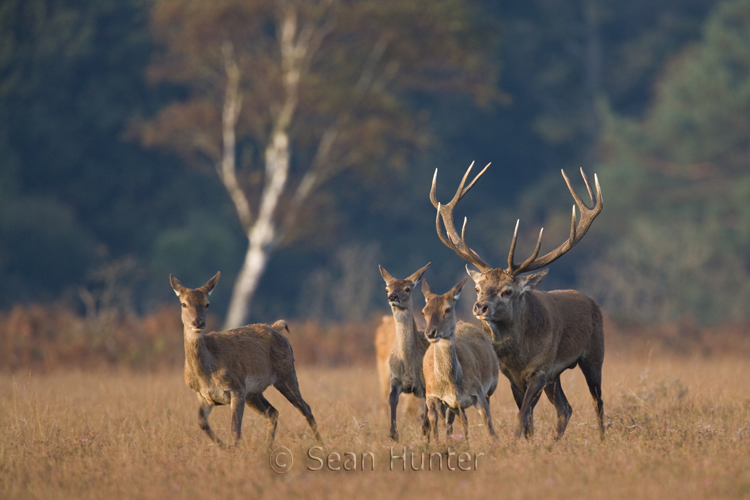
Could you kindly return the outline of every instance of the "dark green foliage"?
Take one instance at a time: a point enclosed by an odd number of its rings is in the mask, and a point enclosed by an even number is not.
[[[747,318],[747,301],[750,285],[750,139],[750,0],[736,0],[719,5],[706,24],[702,38],[673,59],[658,82],[655,100],[642,120],[634,121],[613,117],[609,121],[604,143],[609,155],[602,177],[603,184],[618,186],[606,199],[609,214],[600,235],[604,251],[588,274],[588,280],[598,291],[613,312],[643,320],[691,317],[703,322],[735,321]]]
[[[448,200],[469,162],[494,165],[461,205],[456,217],[469,216],[469,243],[493,265],[504,265],[515,219],[522,218],[518,254],[529,252],[540,226],[545,225],[544,252],[566,238],[571,200],[558,171],[563,166],[582,194],[577,168],[600,173],[606,208],[581,245],[552,267],[545,288],[575,286],[598,297],[607,310],[635,321],[691,317],[706,322],[745,318],[750,272],[750,8],[747,0],[669,0],[618,2],[607,0],[500,2],[485,0],[444,30],[460,30],[468,47],[488,46],[497,54],[493,66],[502,68],[494,96],[479,88],[469,96],[456,94],[449,78],[451,68],[433,57],[417,69],[423,79],[399,80],[399,92],[359,104],[361,111],[381,110],[369,127],[382,127],[385,115],[403,117],[376,142],[366,143],[344,174],[326,184],[301,217],[298,229],[271,262],[258,294],[255,319],[293,315],[355,320],[385,307],[376,266],[379,262],[397,274],[406,274],[432,260],[431,283],[446,289],[463,271],[463,262],[437,240],[428,193],[434,167],[440,167],[439,198]],[[51,301],[86,286],[97,291],[96,271],[128,257],[141,274],[133,296],[138,310],[151,310],[172,293],[166,277],[171,272],[199,284],[221,269],[223,284],[213,301],[220,312],[225,305],[246,244],[230,201],[204,160],[180,156],[142,149],[133,130],[171,103],[190,97],[184,82],[146,71],[157,46],[149,30],[152,2],[144,0],[3,0],[0,4],[0,251],[1,309],[18,302]],[[294,181],[311,158],[321,129],[347,95],[325,96],[326,81],[319,80],[303,96],[309,118],[293,131],[298,145],[292,160]],[[266,133],[261,119],[242,122],[239,159],[245,169],[262,161],[262,142],[247,139],[251,132]],[[371,46],[351,44],[353,52],[333,51],[332,59],[318,61],[315,72],[348,57],[361,63]],[[381,35],[351,9],[344,16],[369,42]],[[423,1],[389,2],[403,13],[425,8]],[[414,64],[418,63],[406,42],[390,46]],[[447,61],[453,61],[455,46],[430,46]],[[212,75],[187,75],[194,84],[222,75],[220,66]],[[222,21],[238,34],[234,24],[253,21],[229,16]],[[356,144],[368,129],[350,130],[349,144]],[[376,2],[369,2],[370,16],[386,16]],[[254,47],[258,39],[237,38],[236,46]],[[361,288],[354,291],[357,262],[362,266]],[[429,74],[442,76],[440,88],[431,88]],[[340,84],[355,77],[344,70],[336,75]],[[400,28],[401,16],[388,10],[394,28]],[[463,2],[444,2],[439,5],[448,10]],[[247,178],[250,191],[257,178]]]

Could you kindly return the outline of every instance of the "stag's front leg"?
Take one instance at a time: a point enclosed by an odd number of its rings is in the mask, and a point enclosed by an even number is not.
[[[547,381],[546,373],[536,373],[531,378],[528,383],[521,406],[519,413],[519,428],[516,435],[518,438],[523,434],[525,438],[530,438],[534,434],[533,419],[533,410],[541,395]]]
[[[391,417],[390,438],[398,443],[399,437],[396,423],[397,413],[397,408],[402,388],[400,383],[398,380],[391,378],[391,389],[389,397],[390,411]]]

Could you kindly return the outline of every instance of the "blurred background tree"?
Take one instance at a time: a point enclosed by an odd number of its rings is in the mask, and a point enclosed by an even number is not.
[[[287,317],[357,321],[385,308],[376,264],[381,263],[397,275],[407,275],[431,260],[430,279],[438,289],[453,285],[464,264],[437,240],[427,193],[434,168],[440,167],[439,198],[448,197],[471,160],[494,164],[459,209],[471,219],[472,244],[491,264],[504,262],[516,217],[522,220],[518,253],[529,251],[542,224],[549,249],[565,237],[571,201],[558,171],[563,167],[573,179],[579,166],[601,177],[606,208],[584,241],[551,269],[545,287],[576,287],[595,296],[611,314],[633,322],[692,318],[705,323],[746,320],[750,246],[748,158],[748,0],[513,1],[400,1],[299,3],[297,42],[307,21],[317,19],[315,29],[331,29],[307,64],[288,134],[291,146],[286,191],[273,214],[277,230],[250,316],[251,322]],[[285,102],[278,43],[284,2],[196,2],[185,0],[4,0],[0,5],[0,280],[0,308],[31,301],[46,303],[67,297],[84,314],[82,286],[94,295],[104,289],[97,276],[125,261],[135,277],[119,277],[129,307],[142,314],[173,298],[165,277],[171,273],[196,286],[221,269],[224,281],[212,298],[218,313],[224,314],[249,244],[245,228],[215,169],[227,157],[222,119],[232,60],[238,69],[235,165],[238,181],[254,214],[263,195],[266,154],[278,114],[270,104]],[[329,167],[294,218],[294,197],[334,129]],[[366,92],[355,93],[365,74]]]
[[[605,158],[601,177],[604,184],[618,186],[607,199],[610,216],[599,234],[603,252],[585,272],[585,280],[611,312],[645,321],[678,319],[687,316],[703,322],[747,319],[747,298],[750,294],[750,113],[750,0],[734,0],[720,5],[706,22],[702,37],[671,60],[657,81],[654,101],[642,119],[632,120],[611,113],[602,144]]]
[[[336,226],[328,222],[326,200],[317,198],[316,192],[332,178],[349,169],[381,169],[404,168],[410,155],[424,145],[427,129],[420,123],[418,109],[405,97],[409,92],[465,92],[480,102],[491,100],[497,95],[494,66],[490,62],[492,45],[472,21],[473,12],[463,0],[349,2],[336,0],[306,1],[283,0],[225,1],[208,3],[198,0],[158,0],[152,9],[152,34],[165,48],[149,70],[153,80],[174,82],[185,87],[188,96],[168,105],[152,120],[139,127],[144,145],[169,147],[189,163],[212,166],[233,202],[248,245],[231,297],[225,328],[234,328],[247,323],[252,299],[272,253],[279,247],[309,235],[322,237]]]

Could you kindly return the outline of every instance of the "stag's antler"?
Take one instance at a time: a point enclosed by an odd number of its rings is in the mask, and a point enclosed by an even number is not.
[[[588,207],[573,189],[565,172],[561,171],[567,185],[581,213],[581,218],[576,225],[576,205],[572,209],[571,229],[569,239],[552,251],[541,257],[537,258],[541,243],[543,228],[540,232],[534,252],[531,257],[518,266],[513,263],[518,229],[518,222],[512,240],[508,260],[509,267],[507,271],[511,276],[545,267],[553,262],[566,253],[584,237],[594,219],[598,216],[603,207],[603,200],[598,178],[595,173],[596,199],[587,178],[581,167],[580,171],[593,204],[592,209]]]
[[[460,199],[472,188],[479,178],[483,175],[490,165],[489,162],[480,173],[478,173],[468,186],[464,188],[466,181],[474,163],[473,161],[464,175],[452,200],[447,205],[442,205],[437,201],[436,194],[436,187],[437,169],[435,170],[430,195],[430,200],[437,210],[436,221],[436,227],[437,233],[440,239],[446,246],[454,251],[462,258],[473,264],[483,272],[491,269],[491,266],[484,261],[477,253],[466,245],[465,240],[466,219],[465,217],[460,238],[455,228],[453,220],[453,210]],[[440,223],[441,217],[446,230],[447,236],[443,234]]]

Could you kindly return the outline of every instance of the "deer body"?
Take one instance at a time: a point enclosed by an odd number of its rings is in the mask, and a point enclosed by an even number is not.
[[[380,266],[381,275],[385,281],[389,304],[391,308],[395,325],[395,337],[388,360],[388,364],[390,375],[390,390],[388,398],[389,402],[391,423],[390,430],[390,438],[398,442],[398,435],[396,419],[399,398],[402,393],[413,395],[421,400],[425,398],[425,385],[422,367],[423,358],[428,346],[428,342],[417,327],[414,317],[412,294],[430,263],[405,279],[396,279]],[[423,417],[423,431],[427,431],[427,423],[426,413]]]
[[[426,399],[430,426],[436,439],[438,435],[437,428],[438,407],[442,402],[462,421],[465,437],[468,441],[468,424],[464,409],[474,405],[483,417],[491,435],[496,437],[490,413],[489,399],[497,387],[499,366],[490,341],[478,328],[470,324],[461,322],[457,324],[454,305],[466,280],[466,278],[446,294],[438,296],[432,291],[427,283],[423,281],[423,290],[428,301],[423,311],[427,322],[425,334],[430,343],[424,358],[423,368],[426,386]]]
[[[514,398],[519,409],[519,431],[530,437],[533,433],[533,410],[543,389],[552,404],[556,407],[558,417],[557,428],[558,437],[562,437],[572,412],[560,384],[560,375],[563,371],[580,366],[591,391],[601,426],[601,370],[604,354],[603,323],[601,313],[594,300],[574,290],[544,292],[533,289],[519,292],[516,300],[511,307],[503,307],[501,295],[480,291],[474,310],[492,344],[500,365],[500,370],[509,380]],[[476,272],[477,288],[481,290],[488,285]],[[507,309],[513,309],[512,316],[508,316]]]
[[[507,269],[493,268],[465,243],[466,219],[460,237],[453,223],[453,209],[487,169],[489,165],[464,189],[471,167],[467,170],[453,199],[446,205],[441,205],[435,197],[437,170],[433,181],[430,198],[437,210],[436,227],[440,240],[464,259],[476,266],[481,272],[466,270],[476,283],[477,299],[472,312],[482,323],[484,332],[492,342],[502,373],[509,379],[513,396],[519,409],[519,427],[516,435],[533,436],[533,410],[543,391],[557,410],[557,438],[563,437],[572,411],[560,384],[560,372],[580,365],[592,396],[602,439],[604,434],[601,376],[604,353],[603,323],[600,309],[592,299],[574,290],[543,292],[534,290],[549,270],[525,276],[520,274],[545,267],[566,253],[582,239],[603,207],[601,189],[596,178],[596,198],[585,174],[581,173],[594,206],[590,209],[573,190],[564,171],[563,176],[575,201],[572,214],[570,236],[564,243],[542,257],[538,257],[542,238],[541,230],[533,254],[520,265],[514,262],[518,223],[511,243]],[[576,220],[576,205],[581,213],[580,221]],[[441,218],[447,234],[443,234],[440,224]]]
[[[223,443],[209,426],[208,416],[215,405],[230,405],[232,409],[232,429],[235,447],[241,438],[241,425],[245,405],[267,418],[269,447],[273,445],[279,412],[264,398],[263,393],[269,386],[274,386],[304,415],[318,442],[322,443],[313,414],[300,394],[291,345],[280,331],[289,328],[282,319],[272,325],[256,324],[221,332],[204,333],[208,296],[218,281],[218,272],[205,286],[195,289],[185,288],[177,279],[170,275],[170,282],[182,305],[182,319],[184,327],[185,365],[184,373],[186,384],[197,394],[199,401],[199,426],[215,442],[224,448]]]
[[[381,322],[376,330],[374,342],[376,353],[376,366],[383,400],[388,404],[388,399],[390,392],[390,384],[391,374],[389,364],[389,360],[391,351],[395,342],[395,322],[392,315],[382,316]]]

